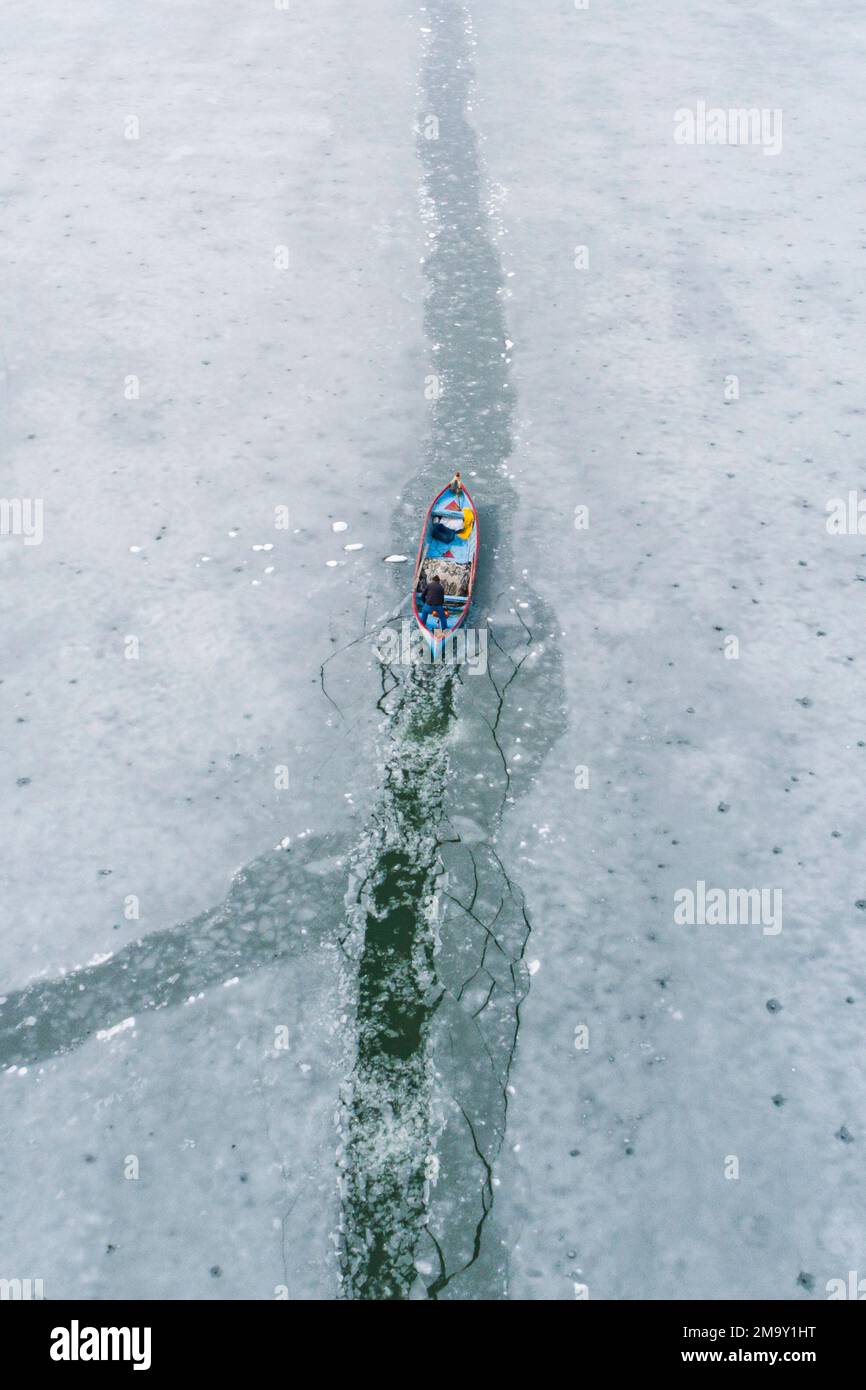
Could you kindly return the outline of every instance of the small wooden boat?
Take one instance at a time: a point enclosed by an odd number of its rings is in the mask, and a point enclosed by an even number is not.
[[[412,597],[413,613],[425,636],[431,650],[435,655],[465,622],[469,611],[477,566],[478,542],[478,521],[476,509],[471,497],[464,487],[454,492],[450,484],[435,497],[428,511],[419,546]],[[445,590],[446,629],[440,628],[438,617],[432,613],[428,616],[426,626],[421,620],[420,612],[424,588],[437,574]]]

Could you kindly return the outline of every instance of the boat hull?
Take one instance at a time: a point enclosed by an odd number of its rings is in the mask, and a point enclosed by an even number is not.
[[[412,602],[413,615],[426,640],[429,649],[434,656],[443,651],[456,632],[466,625],[476,577],[478,554],[478,518],[474,502],[465,487],[458,496],[448,486],[435,496],[428,509],[420,540],[413,581]],[[431,614],[427,621],[436,625],[431,627],[422,623],[420,615],[421,591],[434,574],[439,574],[446,591],[446,614],[448,625],[444,630],[439,627],[437,618]],[[472,519],[468,535],[461,536],[457,528],[461,522],[464,533],[467,528],[469,511]]]

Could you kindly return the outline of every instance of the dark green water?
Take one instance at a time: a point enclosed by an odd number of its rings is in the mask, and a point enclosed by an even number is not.
[[[415,1278],[414,1255],[427,1207],[426,1176],[430,1145],[431,1060],[429,1046],[430,1022],[444,995],[435,971],[435,886],[441,870],[441,831],[447,767],[446,737],[453,714],[454,677],[449,673],[415,668],[394,682],[390,697],[382,795],[355,862],[358,881],[353,903],[360,939],[357,984],[357,1061],[347,1094],[346,1144],[343,1183],[343,1276],[352,1297],[381,1300],[405,1298]]]

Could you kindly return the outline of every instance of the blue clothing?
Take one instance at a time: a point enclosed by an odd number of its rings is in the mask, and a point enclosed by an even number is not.
[[[447,619],[444,605],[433,606],[426,603],[422,603],[419,610],[419,615],[422,625],[429,627],[428,620],[431,613],[435,613],[439,620],[440,628],[447,629]]]

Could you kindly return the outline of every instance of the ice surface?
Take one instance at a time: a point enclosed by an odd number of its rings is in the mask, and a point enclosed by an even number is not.
[[[309,12],[246,4],[221,11],[191,3],[124,8],[109,0],[43,11],[12,1],[2,19],[4,247],[4,492],[45,498],[44,544],[1,539],[4,742],[2,1028],[21,1022],[21,989],[44,979],[36,1030],[46,1062],[3,1081],[4,1270],[40,1266],[47,1295],[269,1297],[287,1278],[294,1298],[336,1289],[332,1234],[337,1222],[333,1119],[343,1067],[333,945],[278,963],[267,946],[326,906],[332,933],[344,915],[345,867],[325,893],[320,882],[263,882],[250,922],[229,920],[225,942],[202,926],[282,837],[332,835],[339,855],[355,841],[373,785],[378,664],[363,632],[396,601],[390,573],[368,547],[331,573],[332,519],[342,519],[382,556],[394,545],[391,513],[364,483],[395,497],[425,428],[414,118],[418,36],[394,5],[373,2],[350,24],[336,2]],[[262,1060],[277,1023],[289,1026],[292,1050],[275,1065]],[[122,1181],[121,1158],[145,1147],[140,1183]],[[200,1190],[231,1161],[230,1200]],[[136,1030],[102,1042],[95,1035],[134,1015]],[[81,979],[67,973],[110,951],[113,959]],[[249,942],[234,960],[233,932],[248,929]],[[275,247],[289,247],[289,270],[275,268]],[[139,637],[138,660],[125,659],[126,636]],[[127,116],[138,116],[139,139],[125,139]],[[139,378],[139,399],[124,396],[128,376]],[[274,509],[286,505],[290,526],[278,530]]]
[[[836,1136],[845,1117],[866,1118],[862,1068],[864,971],[860,805],[866,743],[860,706],[863,539],[827,536],[826,502],[862,484],[862,411],[856,366],[863,309],[856,131],[864,34],[859,6],[646,6],[635,2],[580,11],[563,2],[538,15],[516,6],[476,5],[477,124],[490,180],[501,187],[519,425],[513,467],[522,501],[514,540],[535,585],[558,610],[571,729],[532,795],[509,822],[502,849],[528,896],[540,969],[524,1008],[499,1206],[510,1244],[510,1296],[569,1300],[578,1282],[595,1298],[826,1298],[825,1281],[862,1262],[864,1181],[856,1149]],[[673,927],[673,892],[702,878],[710,884],[781,887],[785,903],[783,932],[771,937],[755,927]],[[784,109],[784,148],[776,158],[751,147],[676,147],[672,113],[696,101]],[[739,376],[740,399],[725,403],[725,376]],[[739,636],[739,660],[724,659],[725,635]],[[590,507],[589,529],[572,528],[578,505]],[[724,1179],[727,1155],[739,1156],[740,1179]],[[589,247],[589,269],[574,270],[577,245]],[[577,765],[589,767],[589,790],[575,788]],[[589,1050],[574,1048],[578,1026],[589,1026]]]

